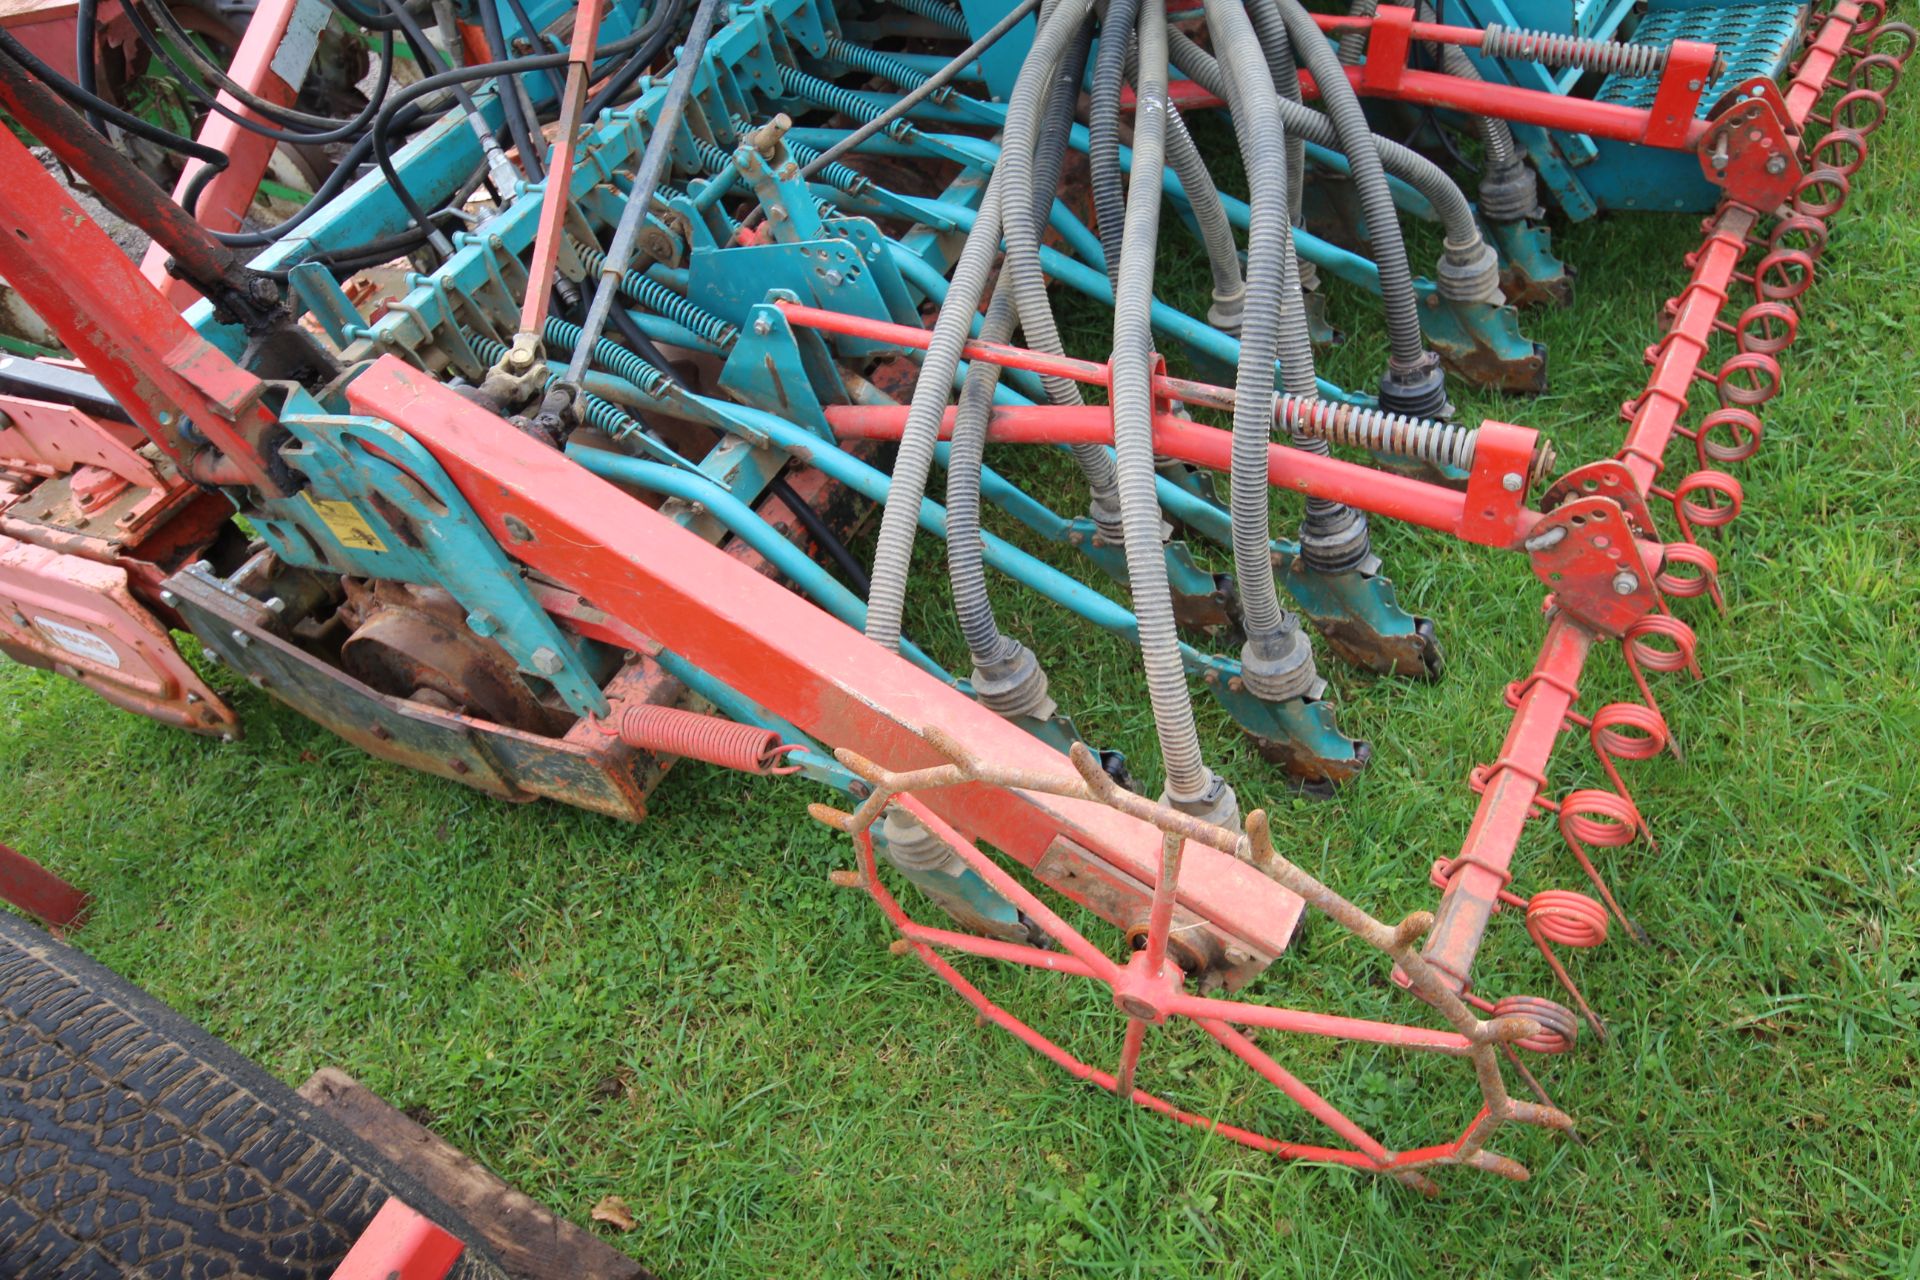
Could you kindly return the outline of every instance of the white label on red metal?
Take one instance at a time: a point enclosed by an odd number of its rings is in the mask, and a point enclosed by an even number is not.
[[[300,90],[313,62],[320,34],[330,19],[332,11],[326,0],[297,0],[286,30],[270,64],[270,69],[296,93]]]
[[[32,623],[43,635],[68,653],[117,670],[122,665],[119,653],[111,644],[90,632],[35,615]]]

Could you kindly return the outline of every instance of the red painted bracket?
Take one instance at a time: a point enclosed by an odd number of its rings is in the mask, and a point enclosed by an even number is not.
[[[0,843],[0,899],[53,928],[63,930],[76,926],[84,919],[90,904],[90,896],[35,861]]]
[[[334,1280],[443,1280],[465,1249],[461,1241],[394,1196],[389,1198],[332,1274]]]
[[[1360,87],[1364,92],[1386,96],[1399,89],[1408,68],[1415,12],[1411,7],[1389,5],[1380,7],[1375,13],[1365,59],[1360,70]]]

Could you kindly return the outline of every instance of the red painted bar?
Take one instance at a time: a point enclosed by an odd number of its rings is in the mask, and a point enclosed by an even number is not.
[[[1538,516],[1522,509],[1503,541],[1483,537],[1466,521],[1467,499],[1465,493],[1331,457],[1323,457],[1277,443],[1269,445],[1269,480],[1274,486],[1336,501],[1486,545],[1509,547],[1524,538]],[[1113,443],[1111,414],[1105,406],[1001,406],[993,410],[988,437],[990,442],[1045,443]],[[1223,473],[1231,468],[1231,434],[1163,413],[1154,419],[1155,452]],[[908,406],[831,406],[825,411],[830,426],[840,438],[898,439],[903,431]],[[950,405],[942,422],[941,438],[949,439],[957,410]]]
[[[51,927],[63,929],[77,925],[86,914],[90,901],[89,896],[40,864],[0,843],[0,898]]]
[[[849,628],[551,449],[545,448],[421,372],[389,356],[379,361],[348,388],[354,409],[400,424],[432,452],[500,541],[528,566],[581,593],[598,608],[676,652],[698,654],[703,669],[831,745],[850,747],[892,769],[922,768],[942,762],[918,730],[934,723],[1000,764],[1075,779],[1071,764],[1056,751]],[[1146,885],[1158,878],[1159,831],[1100,804],[975,784],[929,792],[927,804],[960,830],[1031,866],[1063,834]],[[1281,954],[1303,907],[1300,899],[1227,854],[1191,845],[1181,887],[1181,905],[1271,955]],[[521,520],[533,540],[506,536],[506,516]]]
[[[1802,127],[1826,88],[1829,77],[1834,69],[1863,10],[1856,0],[1840,0],[1825,19],[1809,48],[1800,68],[1787,88],[1784,97],[1796,131]]]
[[[1510,867],[1524,826],[1543,791],[1546,766],[1574,703],[1579,679],[1595,637],[1563,614],[1551,620],[1531,677],[1521,695],[1499,757],[1487,776],[1486,787],[1460,852],[1453,861],[1436,920],[1422,954],[1458,992],[1470,988],[1471,967],[1500,895],[1511,879]]]
[[[390,1197],[333,1272],[333,1280],[443,1280],[465,1250],[462,1242],[396,1197]]]
[[[1169,1003],[1169,1011],[1196,1019],[1210,1019],[1225,1023],[1442,1053],[1464,1055],[1472,1049],[1469,1041],[1459,1033],[1275,1007],[1259,1004],[1181,994]]]
[[[1361,96],[1444,107],[1559,131],[1690,151],[1706,132],[1707,122],[1693,118],[1672,135],[1662,134],[1655,112],[1497,83],[1469,81],[1435,72],[1407,69],[1391,89],[1368,84],[1361,68],[1347,68],[1347,76]],[[1191,81],[1176,81],[1169,86],[1169,99],[1183,111],[1223,107],[1225,102]],[[1309,72],[1299,72],[1303,95],[1315,100],[1320,93]],[[1691,90],[1693,102],[1697,107],[1699,90]]]
[[[201,224],[215,231],[230,232],[240,228],[264,177],[276,146],[273,140],[246,129],[218,112],[209,113],[195,140],[228,156],[228,166],[210,180],[198,199],[194,214]],[[263,0],[254,8],[227,75],[260,98],[280,106],[292,106],[297,94],[272,68],[300,0]],[[200,297],[195,288],[166,274],[167,250],[157,243],[151,245],[141,264],[141,272],[179,308],[185,308]],[[189,160],[171,194],[182,203],[204,165],[200,160]],[[217,95],[221,104],[261,124],[271,123],[223,89]]]

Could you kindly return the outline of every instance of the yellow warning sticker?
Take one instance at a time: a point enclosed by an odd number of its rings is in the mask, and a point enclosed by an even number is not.
[[[302,494],[306,501],[342,545],[351,550],[385,552],[390,550],[353,503],[344,501],[315,499],[310,491]]]

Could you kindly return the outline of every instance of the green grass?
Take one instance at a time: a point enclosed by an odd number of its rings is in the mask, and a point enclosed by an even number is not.
[[[1694,609],[1708,678],[1658,687],[1687,758],[1627,767],[1661,842],[1611,856],[1606,869],[1653,945],[1613,944],[1570,961],[1615,1034],[1543,1066],[1548,1085],[1580,1121],[1582,1144],[1511,1130],[1499,1144],[1534,1169],[1528,1186],[1457,1173],[1436,1202],[1362,1175],[1275,1162],[1116,1104],[985,1028],[924,967],[886,954],[887,932],[865,898],[827,885],[849,850],[803,816],[806,788],[678,769],[639,828],[547,805],[519,809],[364,757],[219,669],[212,678],[246,715],[248,739],[221,747],[118,713],[75,685],[0,667],[0,836],[93,891],[98,907],[77,942],[292,1082],[337,1063],[560,1212],[580,1222],[601,1195],[623,1195],[642,1225],[616,1242],[668,1275],[1920,1275],[1915,1033],[1919,1013],[1920,539],[1913,328],[1920,313],[1920,115],[1898,108],[1836,229],[1759,456],[1740,470],[1749,510],[1723,538],[1729,620]],[[1526,671],[1539,633],[1539,591],[1522,561],[1382,524],[1378,541],[1405,604],[1437,619],[1451,668],[1435,686],[1369,680],[1327,663],[1344,724],[1376,744],[1370,775],[1326,805],[1292,800],[1206,706],[1202,723],[1245,803],[1273,805],[1281,848],[1383,918],[1432,904],[1428,864],[1455,851],[1473,807],[1464,774],[1498,749],[1502,685]],[[1573,461],[1612,451],[1661,299],[1679,287],[1691,220],[1620,219],[1561,231],[1558,247],[1581,270],[1577,308],[1525,321],[1552,349],[1553,391],[1533,403],[1471,396],[1468,410],[1542,426]],[[1451,1065],[1265,1037],[1270,1049],[1402,1147],[1447,1137],[1471,1111],[1472,1087]],[[1158,774],[1134,659],[1008,589],[1001,615],[1034,640],[1082,729]],[[1266,997],[1375,1017],[1414,1017],[1375,956],[1318,927],[1258,985]],[[1306,1139],[1313,1127],[1185,1035],[1150,1049],[1151,1079],[1184,1100]],[[1111,1008],[1052,979],[986,973],[990,991],[1102,1062],[1118,1039]],[[1500,919],[1481,962],[1484,990],[1555,992],[1517,921]],[[1381,332],[1362,300],[1336,290],[1334,319],[1354,336],[1325,366],[1352,386],[1376,377]],[[959,657],[933,552],[924,545],[913,633],[949,662]],[[1538,823],[1521,849],[1522,891],[1582,883],[1550,829]],[[1596,664],[1585,706],[1630,688],[1612,658]],[[1596,777],[1585,750],[1566,745],[1556,763],[1562,786]],[[1106,349],[1082,312],[1069,328],[1076,351]],[[1024,475],[1077,491],[1050,463],[1027,460]],[[1172,233],[1168,270],[1190,270],[1195,250]]]

